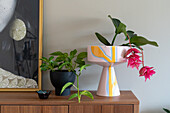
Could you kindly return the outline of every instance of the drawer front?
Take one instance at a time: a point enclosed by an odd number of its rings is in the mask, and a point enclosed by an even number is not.
[[[102,113],[134,113],[133,109],[133,105],[102,105]]]
[[[1,106],[1,113],[68,113],[68,106],[11,106],[5,105],[7,106]]]
[[[20,107],[18,106],[1,106],[1,113],[20,113]]]
[[[1,113],[41,113],[41,107],[39,106],[1,106]]]
[[[68,106],[43,106],[43,113],[68,113]]]
[[[72,105],[70,106],[69,107],[69,113],[101,113],[101,105]]]

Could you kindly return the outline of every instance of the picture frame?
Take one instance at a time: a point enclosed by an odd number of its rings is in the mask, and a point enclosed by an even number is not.
[[[0,20],[0,31],[0,84],[0,91],[37,91],[42,89],[42,73],[40,67],[42,63],[40,59],[42,58],[42,49],[43,27],[43,0],[14,0],[16,6],[10,18],[6,18],[6,21],[8,21],[6,25],[1,25],[4,20]],[[4,10],[8,11],[8,6],[6,6],[9,4],[8,0],[5,0],[1,2],[0,3],[1,4],[5,3],[6,5],[4,5]],[[3,41],[1,37],[6,39],[5,35],[4,34],[8,32],[9,30],[9,36],[7,41]],[[16,7],[17,7],[21,8],[17,10],[23,10],[23,9],[27,12],[23,12],[19,14],[16,10]],[[28,7],[25,9],[23,5],[24,1],[27,6],[29,6],[30,5],[31,12]],[[10,13],[5,13],[1,11],[0,16],[5,15],[3,14],[8,14]],[[3,55],[3,53],[5,54],[9,53],[13,55],[11,56]],[[27,4],[32,1],[34,5],[31,5],[31,3]],[[26,29],[31,29],[34,33]],[[34,1],[36,1],[37,6],[36,7]],[[4,82],[5,80],[4,85],[1,80],[1,78]],[[37,10],[34,13],[33,9]],[[29,55],[27,51],[24,50],[29,50]],[[31,73],[36,73],[35,76]],[[36,17],[35,18],[31,20],[32,17]],[[28,19],[24,19],[28,17],[30,18]],[[5,48],[7,52],[4,52]],[[14,48],[16,52],[13,52]],[[28,49],[27,44],[30,48]],[[12,53],[9,52],[11,49]],[[31,24],[33,23],[38,23],[36,24]],[[25,33],[24,37],[22,37],[23,35]],[[23,16],[23,15],[27,15],[28,16]],[[18,37],[18,35],[21,36],[21,37]],[[32,40],[36,40],[37,41],[32,41]],[[36,14],[37,12],[38,10],[38,14]],[[25,23],[25,27],[23,27],[24,25]],[[10,40],[9,38],[10,36],[11,38]],[[7,61],[7,63],[3,62]],[[11,63],[10,65],[10,61],[12,61]],[[30,83],[34,83],[33,85]],[[11,11],[11,6],[10,9]],[[28,15],[31,14],[30,16]],[[27,20],[29,21],[24,21]],[[13,71],[8,71],[11,70]]]

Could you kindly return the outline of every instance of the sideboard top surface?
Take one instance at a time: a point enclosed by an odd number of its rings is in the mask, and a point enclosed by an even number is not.
[[[79,104],[76,99],[74,99],[70,101],[68,101],[69,96],[55,96],[55,95],[53,92],[49,97],[49,98],[44,100],[40,99],[39,98],[36,92],[0,92],[0,105],[6,105],[4,104],[10,105],[14,105],[18,104],[23,105],[58,105],[75,105]],[[82,96],[82,100],[80,104],[139,104],[139,101],[134,94],[130,91],[121,91],[121,92],[120,96],[114,97],[104,97],[98,96],[96,95],[96,91],[91,91],[94,96],[94,100],[91,100],[90,98]],[[75,93],[75,91],[70,92],[73,93]]]

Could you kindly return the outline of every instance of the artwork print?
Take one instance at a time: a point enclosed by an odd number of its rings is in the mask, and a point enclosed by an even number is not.
[[[41,46],[40,42],[42,37],[40,35],[40,19],[42,18],[40,15],[40,4],[41,0],[0,0],[0,90],[7,89],[15,89],[13,90],[20,89],[40,89],[41,75],[39,67],[40,64],[39,59],[41,55]]]

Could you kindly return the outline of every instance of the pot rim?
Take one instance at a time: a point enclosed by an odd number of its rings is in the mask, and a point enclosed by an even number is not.
[[[53,72],[69,72],[68,70],[56,70]],[[50,70],[50,72],[52,72],[54,71]],[[74,71],[69,71],[72,72]]]
[[[96,46],[99,47],[120,47],[129,48],[129,46],[112,46],[100,45],[88,45],[88,47]]]

